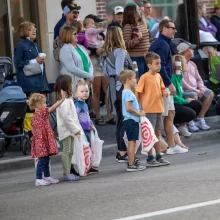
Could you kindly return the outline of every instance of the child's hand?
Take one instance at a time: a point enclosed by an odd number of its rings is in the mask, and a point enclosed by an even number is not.
[[[145,116],[145,112],[142,110],[139,112],[140,116]]]
[[[75,134],[76,136],[81,135],[81,131],[79,131]]]
[[[90,127],[93,132],[95,129],[94,125],[92,123]]]
[[[168,98],[168,93],[165,91],[163,91],[163,97],[164,97]]]

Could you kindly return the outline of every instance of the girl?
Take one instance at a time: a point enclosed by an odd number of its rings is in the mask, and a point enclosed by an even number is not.
[[[59,137],[59,139],[61,142],[63,147],[62,162],[63,167],[64,179],[66,181],[74,181],[79,179],[79,176],[74,174],[75,170],[71,168],[71,163],[73,154],[73,150],[74,136],[76,135],[80,135],[81,128],[79,122],[76,111],[73,101],[72,84],[72,77],[68,75],[64,74],[59,76],[56,81],[54,89],[56,93],[56,98],[58,102],[62,99],[62,91],[64,91],[65,95],[65,99],[62,103],[57,110],[57,125]],[[72,170],[71,172],[69,171]]]
[[[55,137],[49,122],[48,118],[50,113],[56,109],[64,100],[64,95],[61,91],[60,100],[48,109],[46,106],[46,99],[44,95],[37,93],[32,94],[30,98],[27,102],[31,110],[36,110],[31,121],[32,130],[33,134],[32,139],[31,153],[33,158],[39,158],[39,160],[36,169],[36,179],[35,186],[45,186],[51,184],[55,184],[59,182],[59,180],[53,179],[50,175],[49,164],[50,156],[58,154],[58,151]],[[44,173],[44,180],[42,177],[42,173]]]
[[[74,101],[74,103],[76,107],[77,114],[82,128],[84,131],[85,136],[86,135],[87,140],[91,145],[91,136],[90,134],[92,130],[93,132],[94,127],[93,123],[90,118],[89,113],[88,107],[86,103],[84,102],[88,99],[89,95],[89,91],[87,83],[82,79],[78,80],[78,83],[76,87],[76,94],[77,100]],[[97,168],[98,167],[91,167],[87,174],[99,173],[97,172],[99,172]]]

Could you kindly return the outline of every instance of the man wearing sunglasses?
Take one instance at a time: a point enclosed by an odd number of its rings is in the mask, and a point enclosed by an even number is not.
[[[173,122],[175,114],[175,111],[173,97],[176,93],[176,89],[175,88],[171,82],[172,70],[172,51],[170,46],[171,42],[171,39],[173,39],[176,32],[177,32],[173,21],[168,19],[165,19],[160,22],[159,27],[159,38],[152,43],[149,49],[150,52],[154,52],[158,54],[160,56],[161,62],[161,67],[160,74],[162,78],[168,94],[169,94],[168,98],[164,98],[164,129],[165,131],[168,144],[167,154],[185,153],[185,149],[181,148],[180,146],[176,145],[175,144],[173,137]]]
[[[70,15],[70,18],[72,20],[77,19],[79,14],[79,10],[82,8],[79,6],[78,7],[76,3],[74,3],[74,0],[62,0],[61,3],[61,7],[63,11],[63,14],[61,19],[59,20],[54,29],[54,39],[59,36],[60,30],[63,25],[67,22],[69,21],[66,21],[66,14],[70,12],[75,12],[75,14],[72,13],[72,19]],[[68,7],[69,5],[70,7]],[[67,9],[69,8],[69,10]],[[64,12],[65,10],[65,14]],[[74,19],[73,17],[74,15]]]

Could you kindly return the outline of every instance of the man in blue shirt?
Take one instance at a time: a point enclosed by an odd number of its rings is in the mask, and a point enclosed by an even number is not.
[[[58,35],[59,36],[60,29],[66,22],[66,18],[64,14],[62,14],[62,17],[55,26],[54,29],[54,41]],[[64,8],[68,5],[72,4],[79,8],[81,6],[77,6],[77,4],[73,2],[75,1],[73,0],[62,0],[61,4],[62,12]],[[75,16],[75,19],[79,18],[78,17],[77,13]]]
[[[169,94],[168,98],[164,98],[164,131],[165,129],[168,145],[167,154],[185,153],[185,149],[181,148],[180,146],[176,145],[175,144],[173,136],[173,122],[175,114],[175,110],[174,106],[173,97],[176,93],[176,89],[175,88],[171,82],[172,70],[172,53],[170,45],[171,43],[171,39],[173,39],[176,32],[177,32],[173,21],[168,19],[167,19],[160,21],[159,28],[159,38],[152,43],[149,49],[149,52],[153,52],[157,53],[160,57],[161,61],[161,69],[160,74],[162,78],[168,94]]]

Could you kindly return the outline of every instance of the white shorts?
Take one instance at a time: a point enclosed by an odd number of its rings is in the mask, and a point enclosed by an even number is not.
[[[171,110],[175,110],[174,103],[173,95],[172,97],[170,94],[169,88],[166,88],[166,92],[168,93],[168,97],[166,98],[167,97],[163,97],[164,105],[164,111],[162,115],[162,116],[166,117],[164,116],[168,116],[168,112]]]

